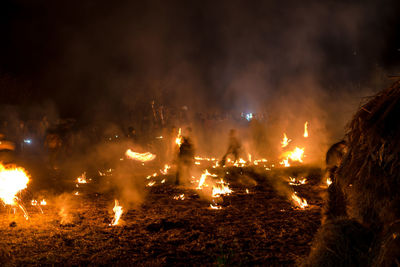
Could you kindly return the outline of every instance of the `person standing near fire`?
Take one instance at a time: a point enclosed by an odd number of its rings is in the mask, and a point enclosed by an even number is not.
[[[241,143],[238,139],[236,134],[236,130],[235,129],[231,129],[229,133],[229,140],[228,147],[227,151],[223,157],[220,163],[221,166],[224,166],[226,162],[226,160],[229,155],[233,155],[234,159],[234,161],[237,161],[239,158],[240,153],[241,149]]]
[[[195,151],[191,136],[192,131],[190,127],[188,127],[184,136],[183,135],[180,137],[180,141],[178,153],[177,158],[177,168],[176,179],[175,184],[178,185],[181,183],[182,178],[186,179],[191,176],[190,175],[191,169],[193,165],[194,159]]]

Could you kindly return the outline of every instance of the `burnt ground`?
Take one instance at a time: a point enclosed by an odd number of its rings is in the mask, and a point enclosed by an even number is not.
[[[200,196],[198,190],[173,184],[174,175],[160,176],[153,179],[158,182],[153,186],[143,188],[145,197],[141,203],[131,208],[124,207],[121,224],[116,226],[109,225],[113,216],[112,208],[118,195],[117,190],[99,191],[105,180],[112,181],[113,176],[93,176],[89,184],[79,186],[80,196],[74,196],[75,186],[73,179],[64,179],[53,180],[54,186],[64,183],[71,187],[66,191],[75,204],[68,212],[68,222],[62,221],[60,198],[48,197],[48,205],[42,206],[43,215],[37,207],[30,206],[29,196],[23,197],[30,217],[27,222],[18,209],[14,215],[11,208],[0,206],[0,263],[7,265],[192,265],[258,265],[269,266],[296,265],[309,253],[311,240],[319,226],[322,201],[320,195],[324,190],[319,184],[321,176],[320,168],[304,167],[267,170],[253,167],[222,169],[233,193],[218,200],[222,209],[216,210],[210,208],[210,201]],[[288,194],[281,192],[292,187],[301,196],[308,200],[309,207],[303,210],[295,207],[288,198]],[[308,184],[291,186],[282,177],[301,174],[308,178]],[[175,200],[174,196],[184,194],[185,200]],[[167,178],[164,184],[159,183],[163,178]],[[143,183],[150,181],[143,177]]]

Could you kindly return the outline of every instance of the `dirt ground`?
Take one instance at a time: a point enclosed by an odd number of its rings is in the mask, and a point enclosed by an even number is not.
[[[210,208],[210,200],[203,197],[194,186],[174,186],[174,173],[154,178],[156,184],[151,187],[144,187],[144,199],[138,206],[124,207],[120,225],[110,226],[113,215],[112,209],[118,194],[114,189],[104,192],[98,190],[100,185],[113,180],[112,176],[93,176],[89,182],[77,188],[73,179],[54,182],[69,185],[69,190],[64,190],[70,197],[48,198],[48,205],[42,206],[43,214],[38,207],[31,206],[26,195],[24,202],[29,214],[29,220],[25,220],[20,209],[14,214],[12,208],[0,206],[0,264],[5,265],[151,265],[207,265],[238,265],[289,266],[298,264],[309,252],[312,238],[320,224],[320,215],[322,203],[321,194],[325,190],[320,184],[321,170],[308,166],[303,167],[267,170],[255,167],[220,169],[213,170],[223,175],[233,192],[220,198],[218,203],[221,209],[215,210]],[[294,190],[308,201],[309,206],[303,210],[295,207],[286,194],[281,192],[282,186],[289,190]],[[296,175],[307,177],[307,184],[294,186],[288,184],[284,177]],[[55,202],[69,201],[72,198],[74,206],[61,211],[63,205]],[[173,198],[184,193],[184,200]],[[67,214],[68,220],[64,220],[63,214]],[[143,183],[150,181],[143,177]],[[166,179],[166,183],[161,183],[162,179]],[[79,195],[73,195],[79,189]]]

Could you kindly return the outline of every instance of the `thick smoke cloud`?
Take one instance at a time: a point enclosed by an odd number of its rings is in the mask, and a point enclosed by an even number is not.
[[[107,1],[70,1],[63,3],[43,0],[33,2],[27,1],[5,2],[2,32],[7,41],[1,45],[2,62],[1,71],[28,83],[11,92],[6,90],[3,94],[18,95],[27,90],[31,96],[20,101],[40,105],[45,101],[54,102],[62,117],[70,116],[87,121],[139,121],[151,111],[150,103],[180,108],[185,105],[193,118],[199,112],[228,112],[234,114],[249,112],[266,114],[268,124],[261,139],[266,144],[275,144],[282,132],[301,131],[304,121],[308,120],[316,138],[315,143],[325,146],[343,136],[343,127],[363,97],[384,87],[384,74],[396,72],[399,40],[395,35],[399,5],[396,1],[318,1],[301,2],[297,1],[204,1],[198,2],[176,1],[121,1],[114,3]],[[199,146],[207,152],[220,153],[223,149],[215,143],[222,143],[203,137],[211,135],[197,130]],[[225,138],[228,126],[222,127],[215,138]],[[203,148],[205,138],[213,149]],[[229,127],[239,127],[228,121]]]

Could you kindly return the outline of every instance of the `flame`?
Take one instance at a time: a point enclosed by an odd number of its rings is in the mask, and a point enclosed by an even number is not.
[[[162,184],[165,183],[166,179],[163,179],[161,182]]]
[[[211,176],[216,177],[216,175],[209,173],[207,169],[203,172],[203,173],[200,178],[199,183],[196,189],[202,189],[202,187],[204,183],[207,176]]]
[[[182,143],[182,141],[181,128],[179,128],[177,137],[175,141],[176,144],[180,147]]]
[[[160,170],[161,174],[165,175],[169,172],[167,171],[171,168],[167,163],[166,165],[165,163],[164,168],[163,170]]]
[[[249,194],[249,190],[247,189],[246,188],[246,193]]]
[[[86,172],[83,172],[81,176],[77,178],[77,182],[83,184],[83,183],[87,183],[86,178]]]
[[[306,199],[303,199],[297,196],[296,193],[297,192],[294,192],[291,197],[293,201],[293,204],[298,207],[302,209],[304,209],[308,206],[307,201]]]
[[[285,168],[286,167],[290,166],[289,162],[289,158],[292,162],[293,161],[303,162],[302,157],[303,159],[304,152],[304,148],[301,148],[297,147],[292,151],[290,151],[283,153],[281,157],[286,158],[281,162],[280,163],[281,165],[285,165]]]
[[[79,194],[79,192],[77,191],[73,193],[75,194],[74,195],[78,196]]]
[[[326,180],[327,185],[330,186],[332,183],[332,181],[330,177],[329,176]]]
[[[284,147],[288,146],[289,142],[291,142],[291,139],[288,139],[285,133],[283,134],[284,136],[282,142],[281,141],[282,147]]]
[[[308,134],[308,121],[306,121],[304,125],[304,135],[303,135],[306,139],[309,135]]]
[[[306,178],[298,179],[293,177],[289,177],[289,184],[292,185],[302,185],[307,183],[307,179]]]
[[[43,199],[40,203],[40,205],[45,206],[43,205],[47,205],[47,202]]]
[[[284,167],[290,167],[289,160],[287,159],[282,159],[284,160],[279,163],[282,165],[284,165]]]
[[[17,167],[12,165],[5,166],[0,162],[0,198],[5,204],[10,205],[17,205],[17,198],[16,194],[23,190],[27,188],[27,185],[29,181],[29,176],[25,170],[21,167]]]
[[[213,198],[218,197],[220,197],[222,195],[228,194],[228,195],[233,192],[232,191],[228,186],[229,185],[222,180],[224,179],[221,179],[220,182],[216,182],[220,185],[214,186],[213,185],[212,196]]]
[[[141,153],[135,152],[130,149],[128,149],[125,153],[126,156],[131,159],[143,162],[146,162],[154,160],[156,157],[157,156],[149,152]]]
[[[38,200],[32,200],[31,203],[32,206],[36,206],[38,204],[37,201]]]
[[[114,213],[114,217],[110,225],[111,226],[119,225],[118,224],[119,220],[123,212],[122,206],[119,206],[119,204],[118,200],[115,200],[115,205],[113,209]]]

